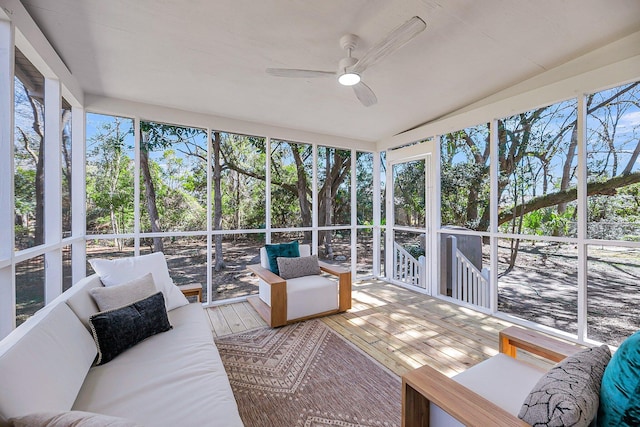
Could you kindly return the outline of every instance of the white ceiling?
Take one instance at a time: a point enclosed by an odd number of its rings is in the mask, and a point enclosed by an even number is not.
[[[640,1],[634,0],[290,0],[25,0],[22,2],[86,93],[124,99],[288,128],[371,141],[381,140],[442,116],[640,29]],[[286,79],[267,75],[264,70],[269,67],[314,69],[333,71],[344,54],[337,41],[344,33],[355,33],[362,39],[354,54],[356,58],[401,23],[418,14],[427,24],[427,29],[400,50],[363,72],[363,79],[378,96],[378,104],[368,108],[362,106],[349,88],[341,86],[333,79]]]

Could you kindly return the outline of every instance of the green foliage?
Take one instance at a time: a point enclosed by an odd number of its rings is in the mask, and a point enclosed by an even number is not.
[[[405,249],[410,255],[416,259],[419,259],[420,256],[424,256],[425,254],[425,249],[421,247],[418,245],[410,245],[405,247]]]
[[[97,133],[88,140],[87,153],[86,180],[87,204],[87,229],[97,233],[114,233],[119,234],[133,231],[134,208],[133,193],[133,161],[127,154],[125,139],[128,133],[127,124],[118,119],[112,122],[106,122],[99,125]]]
[[[17,215],[22,215],[32,219],[35,212],[36,197],[35,194],[35,185],[34,185],[36,173],[34,169],[26,169],[18,167],[15,172],[14,178],[15,198],[15,211]]]
[[[358,152],[356,158],[356,212],[358,225],[371,225],[373,221],[373,153],[364,153]]]
[[[425,210],[426,206],[425,195],[425,160],[418,160],[405,163],[397,164],[393,166],[393,175],[395,214],[395,218],[396,224],[410,226],[425,226]]]
[[[572,230],[575,226],[575,221],[576,209],[575,205],[569,205],[563,213],[559,214],[555,208],[544,208],[528,213],[523,216],[523,231],[526,234],[541,235],[550,235],[563,236],[570,235]],[[503,231],[508,232],[508,228],[504,227]]]
[[[454,132],[443,136],[440,143],[441,157],[441,224],[446,225],[454,225],[482,231],[486,230],[488,226],[489,188],[488,139],[488,125],[484,124]]]

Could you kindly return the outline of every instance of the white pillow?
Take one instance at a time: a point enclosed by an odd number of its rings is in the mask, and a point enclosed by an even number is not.
[[[127,306],[133,303],[146,298],[158,292],[151,273],[145,275],[120,285],[107,287],[97,287],[89,290],[89,292],[94,299],[100,311],[104,311]]]
[[[167,264],[163,252],[156,252],[151,254],[135,257],[130,257],[110,260],[97,258],[88,260],[95,272],[99,275],[102,282],[106,287],[119,285],[140,277],[151,272],[157,290],[163,293],[167,310],[171,310],[178,307],[188,304],[188,301],[177,286],[175,286],[169,274]]]

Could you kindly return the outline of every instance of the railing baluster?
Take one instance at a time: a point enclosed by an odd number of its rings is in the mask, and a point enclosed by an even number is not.
[[[484,307],[488,307],[488,302],[489,282],[483,273],[465,257],[463,253],[455,248],[455,255],[452,254],[452,259],[455,260],[455,265],[450,267],[452,274],[452,297],[459,300]]]

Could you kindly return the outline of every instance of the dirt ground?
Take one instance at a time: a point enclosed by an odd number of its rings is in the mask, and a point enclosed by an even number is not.
[[[577,250],[572,245],[532,244],[522,243],[515,267],[507,272],[508,246],[499,247],[499,307],[500,311],[572,333],[577,333]],[[590,246],[588,256],[588,297],[589,338],[615,345],[640,328],[640,250]],[[213,300],[223,300],[257,293],[257,279],[246,269],[246,265],[259,263],[259,248],[264,244],[257,239],[243,237],[223,240],[225,268],[218,272],[211,270]],[[166,238],[164,242],[164,252],[175,284],[201,283],[206,296],[206,239],[192,238]],[[44,260],[39,258],[16,265],[18,325],[44,305]],[[114,258],[131,256],[134,248],[125,246],[121,251],[106,241],[87,241],[87,260],[96,257]],[[372,240],[364,237],[358,244],[358,276],[371,275],[372,251]],[[334,240],[334,260],[329,260],[321,254],[321,259],[348,267],[350,263],[350,237],[346,235]],[[65,288],[70,285],[70,267],[65,263]],[[150,245],[141,247],[142,254],[151,252]],[[92,275],[93,271],[87,262],[87,273]]]
[[[247,270],[246,265],[259,263],[259,249],[265,244],[257,239],[243,237],[223,240],[224,268],[218,272],[211,270],[212,288],[215,292],[212,300],[220,300],[245,296],[257,293],[257,279]],[[196,283],[202,284],[205,298],[206,294],[207,271],[206,266],[206,239],[186,238],[164,239],[164,253],[174,282],[178,285]],[[320,260],[350,268],[350,258],[351,252],[349,235],[341,238],[337,238],[333,245],[334,254],[333,259],[329,259],[321,253]],[[131,256],[133,252],[133,247],[125,247],[122,251],[118,251],[112,246],[107,246],[93,242],[87,242],[87,259],[98,257],[113,258]],[[358,245],[358,275],[371,275],[371,244],[367,239],[363,239]],[[151,246],[143,246],[140,254],[151,253]],[[87,262],[87,274],[93,274],[93,270]]]
[[[505,246],[499,248],[499,307],[500,311],[572,333],[577,333],[578,294],[577,290],[578,272],[577,249],[572,245],[542,244],[526,244],[520,248],[515,268],[507,272],[509,249]],[[627,248],[596,246],[591,245],[588,250],[587,271],[587,300],[588,334],[589,338],[617,346],[627,337],[640,329],[640,251]]]

